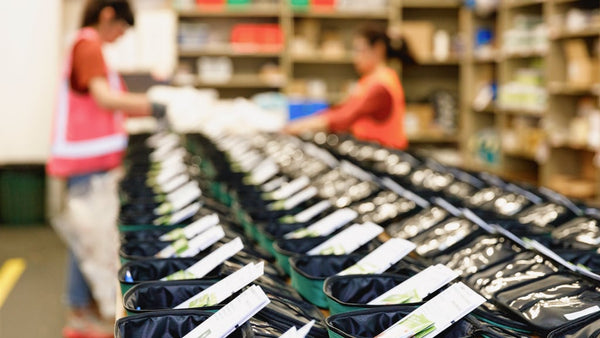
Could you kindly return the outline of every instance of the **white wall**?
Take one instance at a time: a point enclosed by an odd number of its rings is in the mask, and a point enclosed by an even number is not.
[[[169,0],[130,0],[136,15],[136,23],[134,28],[130,30],[120,39],[116,43],[105,46],[104,50],[107,63],[114,69],[123,73],[149,72],[162,79],[170,76],[174,70],[177,62],[176,39],[176,17],[174,12],[171,8]],[[63,46],[68,47],[80,24],[84,0],[64,0],[63,41]]]
[[[83,0],[0,0],[0,165],[9,164],[45,163],[49,150],[52,117],[54,110],[57,86],[69,35],[76,31],[80,23]],[[118,55],[114,63],[126,64],[120,70],[135,71],[152,71],[158,75],[164,76],[175,67],[176,58],[175,41],[175,15],[169,8],[169,0],[132,0],[140,26],[128,34],[136,36],[129,45],[122,44],[111,54]],[[149,34],[160,35],[151,42],[146,31],[150,28]],[[132,60],[141,60],[141,64],[131,64]],[[156,24],[162,28],[157,31]],[[126,52],[120,54],[119,49]]]
[[[18,1],[0,1],[0,164],[15,163],[44,163],[49,149],[50,128],[55,100],[60,61],[59,46],[61,31],[62,0],[20,0]]]

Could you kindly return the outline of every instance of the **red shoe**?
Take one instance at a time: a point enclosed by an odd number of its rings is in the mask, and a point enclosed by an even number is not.
[[[87,311],[79,311],[68,314],[67,323],[63,329],[62,333],[64,338],[114,338],[114,324],[104,321]]]

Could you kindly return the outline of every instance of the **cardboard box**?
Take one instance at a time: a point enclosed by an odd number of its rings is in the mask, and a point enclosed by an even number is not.
[[[567,66],[566,79],[567,83],[578,86],[588,86],[594,83],[596,77],[594,73],[595,68],[589,55],[585,41],[582,39],[573,39],[564,42],[563,47],[566,59],[566,68]]]
[[[405,114],[405,119],[406,121],[405,125],[406,133],[410,135],[421,134],[425,133],[431,129],[433,123],[434,113],[432,105],[428,104],[407,104]]]
[[[433,23],[429,21],[404,21],[401,26],[402,36],[408,45],[410,52],[414,54],[413,57],[418,61],[427,61],[432,59],[433,42],[433,38],[435,27]]]

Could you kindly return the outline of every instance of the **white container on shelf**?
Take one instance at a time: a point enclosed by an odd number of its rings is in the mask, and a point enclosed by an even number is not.
[[[201,81],[207,83],[225,83],[229,82],[232,78],[233,74],[233,64],[231,58],[227,57],[202,57],[198,59],[197,65],[198,71],[198,75]]]

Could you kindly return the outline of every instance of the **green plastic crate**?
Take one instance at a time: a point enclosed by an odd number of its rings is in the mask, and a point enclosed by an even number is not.
[[[227,5],[230,6],[251,5],[251,1],[249,0],[227,0]]]
[[[290,3],[293,9],[298,10],[308,10],[310,3],[310,1],[308,0],[290,0]]]
[[[11,225],[38,224],[44,223],[45,215],[45,172],[43,166],[9,166],[0,168],[0,223]]]

